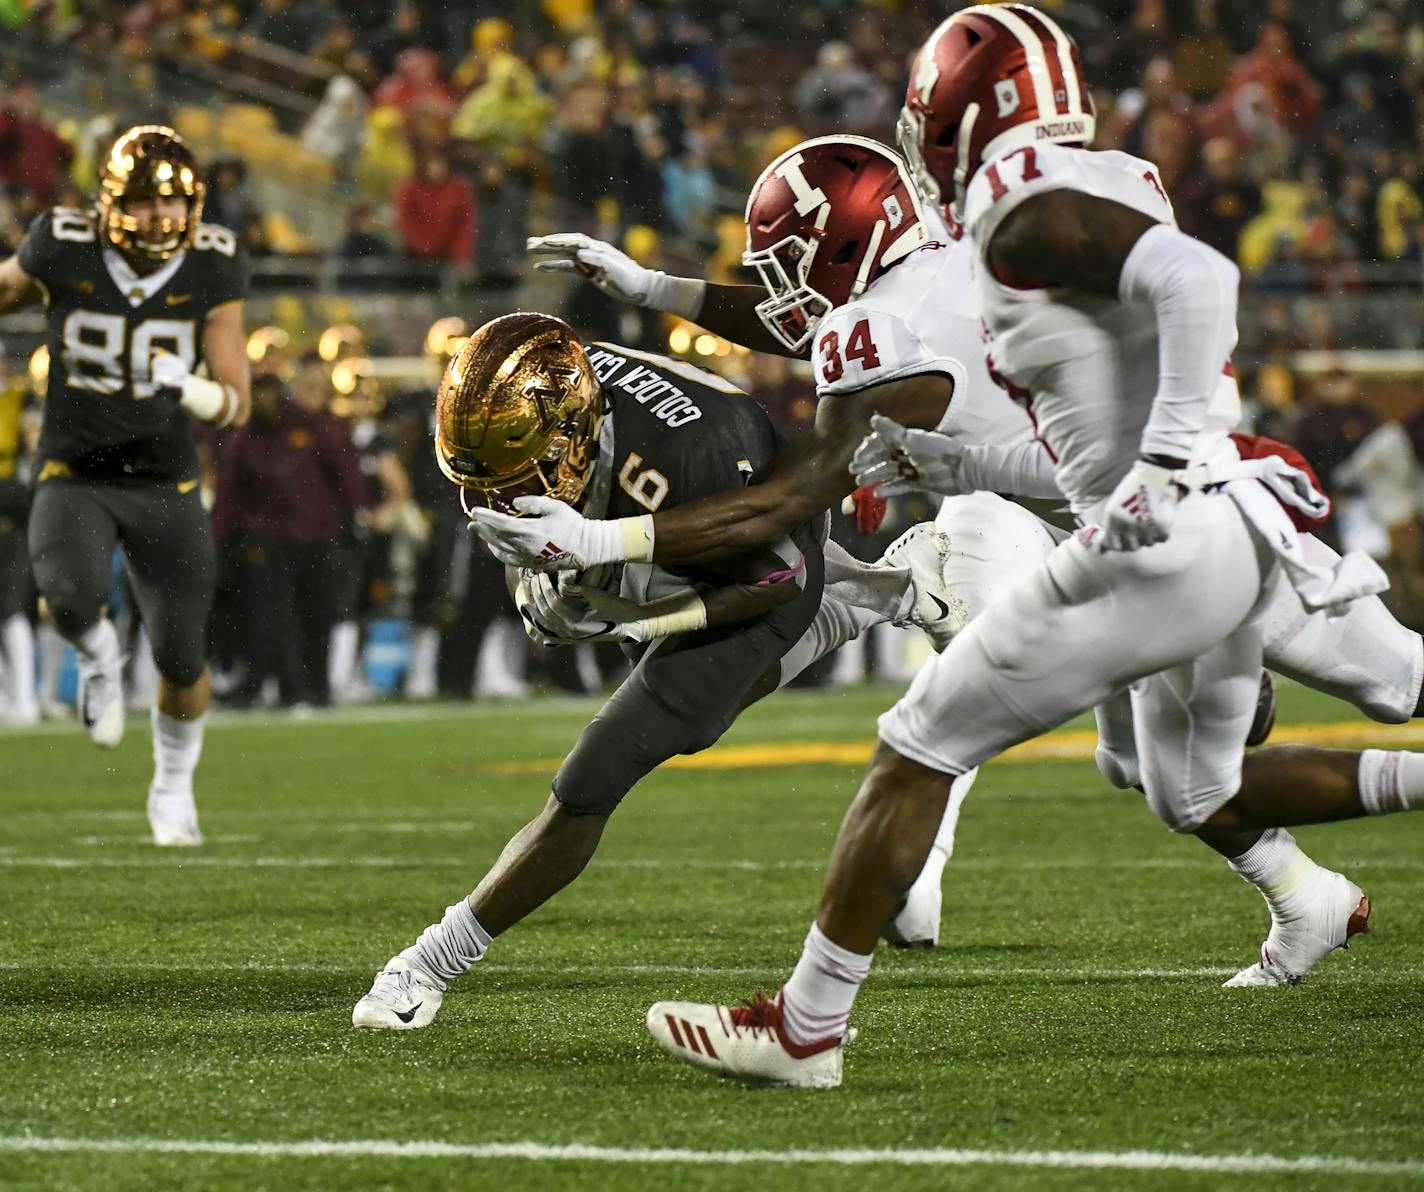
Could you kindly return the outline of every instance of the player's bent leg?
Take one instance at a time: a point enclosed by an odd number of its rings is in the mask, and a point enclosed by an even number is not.
[[[201,756],[207,716],[211,701],[211,685],[206,663],[207,626],[216,588],[216,556],[210,523],[196,488],[181,493],[175,486],[157,484],[120,493],[113,498],[135,599],[150,640],[159,681],[152,714],[154,769],[146,806],[155,843],[169,848],[201,845],[193,777]]]
[[[122,656],[115,627],[104,615],[104,604],[111,584],[113,552],[119,536],[115,516],[106,503],[106,495],[95,486],[52,479],[38,486],[33,501],[29,525],[30,564],[52,625],[75,647],[79,660],[78,710],[81,722],[94,744],[110,749],[120,742],[124,729],[124,704],[122,688]]]
[[[1283,574],[1276,578],[1265,613],[1263,627],[1266,665],[1306,685],[1350,702],[1371,718],[1384,723],[1402,723],[1424,712],[1424,639],[1398,622],[1377,595],[1352,601],[1344,615],[1331,620],[1324,612],[1308,613]],[[1312,534],[1300,539],[1307,562],[1332,567],[1340,556]]]
[[[952,856],[960,811],[978,773],[977,768],[954,779],[943,815],[926,861],[910,888],[895,909],[893,917],[882,933],[884,939],[893,946],[907,948],[934,948],[939,942],[943,896],[942,885],[945,867]]]
[[[759,998],[742,1007],[676,1002],[657,1003],[648,1010],[647,1025],[655,1040],[674,1058],[717,1074],[759,1084],[816,1088],[836,1087],[841,1082],[844,1048],[849,1041],[848,1019],[857,991],[869,972],[874,945],[894,909],[921,871],[946,805],[954,776],[907,758],[881,740],[859,790],[842,823],[824,885],[821,906],[795,970],[774,1000]]]
[[[207,715],[211,702],[211,684],[208,669],[203,667],[195,681],[183,684],[160,672],[157,695],[151,714],[154,764],[154,773],[148,793],[147,812],[155,845],[162,847],[194,847],[202,844],[194,793],[193,779],[202,751]]]

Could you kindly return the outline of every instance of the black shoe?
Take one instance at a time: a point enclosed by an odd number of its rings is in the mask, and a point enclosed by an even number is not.
[[[1270,672],[1262,670],[1255,715],[1246,740],[1247,747],[1258,746],[1266,742],[1272,732],[1276,718],[1277,704],[1275,683]]]

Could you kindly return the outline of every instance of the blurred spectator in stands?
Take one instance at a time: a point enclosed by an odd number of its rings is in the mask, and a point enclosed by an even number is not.
[[[396,61],[395,69],[376,90],[371,99],[372,107],[392,107],[406,114],[419,107],[435,111],[447,116],[454,111],[456,100],[454,95],[441,78],[439,54],[428,48],[414,47],[402,50]]]
[[[158,60],[171,61],[182,56],[188,47],[188,19],[184,0],[143,0],[124,9],[117,17],[116,28],[119,40],[142,43],[146,55]]]
[[[1334,471],[1380,422],[1372,409],[1361,399],[1357,380],[1353,375],[1340,368],[1322,375],[1315,383],[1311,396],[1299,404],[1289,439],[1314,466],[1328,492],[1332,489]]]
[[[237,545],[240,559],[248,675],[228,702],[250,707],[259,696],[265,677],[276,676],[283,706],[328,702],[326,656],[333,622],[331,580],[334,553],[345,522],[369,500],[351,442],[325,413],[305,409],[291,400],[279,378],[269,375],[254,379],[252,421],[229,436],[222,450],[213,528],[220,543]]]
[[[47,122],[40,111],[38,95],[32,84],[22,81],[11,85],[0,99],[0,186],[24,188],[34,193],[44,206],[51,203],[62,179],[63,172],[73,157],[73,148]]]
[[[1184,35],[1178,39],[1175,50],[1175,62],[1181,85],[1196,100],[1208,100],[1222,87],[1234,56],[1230,43],[1222,29],[1219,12],[1220,0],[1194,0],[1191,18]]]
[[[1359,72],[1350,72],[1342,81],[1342,97],[1333,107],[1326,121],[1330,128],[1354,154],[1359,155],[1377,146],[1389,146],[1394,140],[1393,130],[1378,108],[1373,84],[1369,76]]]
[[[1342,232],[1348,236],[1359,259],[1374,260],[1379,258],[1378,210],[1375,192],[1368,173],[1359,168],[1353,168],[1342,179],[1334,205],[1335,216]]]
[[[553,108],[550,99],[538,88],[532,70],[514,54],[499,49],[489,61],[487,80],[468,95],[452,123],[452,135],[478,149],[475,172],[480,234],[477,261],[481,278],[493,286],[516,278],[523,270],[523,246],[528,230],[531,195],[539,163],[538,143]],[[475,29],[474,40],[480,45],[482,29],[495,26],[489,37],[500,35],[502,22],[483,22]]]
[[[18,207],[4,188],[0,188],[0,257],[9,256],[17,250],[28,229],[26,224],[21,221],[18,212]]]
[[[675,157],[670,155],[663,164],[662,173],[665,203],[673,225],[680,234],[706,247],[715,244],[714,220],[718,209],[718,187],[706,154],[699,143]]]
[[[1395,159],[1395,169],[1379,190],[1377,213],[1379,233],[1379,251],[1382,259],[1395,259],[1406,255],[1410,247],[1414,225],[1424,216],[1424,179],[1421,175],[1421,156],[1417,153],[1399,153]]]
[[[549,129],[548,150],[556,197],[576,207],[585,216],[591,214],[598,200],[612,190],[614,181],[609,166],[613,153],[608,133],[609,99],[606,88],[596,83],[583,83],[571,87],[558,98],[553,121]]]
[[[1260,193],[1256,186],[1241,176],[1238,158],[1230,142],[1224,138],[1216,138],[1203,145],[1198,167],[1178,186],[1173,198],[1182,230],[1210,245],[1233,260],[1237,257],[1240,234],[1247,221],[1260,209]]]
[[[1270,21],[1261,26],[1254,49],[1235,64],[1229,74],[1224,88],[1202,116],[1206,136],[1226,135],[1243,144],[1307,135],[1314,126],[1321,104],[1320,87],[1291,47],[1289,36],[1282,25]]]
[[[378,230],[375,209],[368,203],[357,203],[348,211],[346,231],[335,249],[337,256],[346,259],[390,256],[392,248]]]
[[[356,33],[350,21],[344,17],[337,17],[330,21],[307,53],[314,62],[331,67],[341,75],[348,76],[369,93],[380,83],[381,75],[368,54],[358,43]]]
[[[1102,126],[1096,143],[1102,148],[1115,148],[1153,160],[1146,143],[1147,128],[1153,117],[1167,116],[1186,126],[1189,139],[1195,137],[1193,107],[1189,96],[1181,85],[1174,64],[1169,57],[1162,55],[1151,59],[1142,72],[1140,84],[1124,91],[1118,96],[1112,112]]]
[[[343,73],[332,78],[329,82],[322,100],[302,131],[301,140],[305,148],[332,163],[336,168],[338,180],[345,184],[351,177],[365,141],[366,127],[367,99],[357,82]]]
[[[411,0],[397,0],[391,10],[388,23],[369,43],[370,55],[376,67],[384,76],[399,68],[399,62],[406,52],[415,49],[439,49],[433,29],[427,30],[420,6]]]
[[[450,76],[452,84],[457,93],[466,94],[483,84],[487,79],[490,66],[498,56],[514,53],[514,31],[509,22],[500,17],[489,17],[475,23],[469,30],[471,51],[463,57]]]
[[[418,158],[414,172],[398,186],[393,197],[395,219],[406,255],[417,259],[440,261],[456,267],[468,267],[473,260],[476,235],[476,206],[473,192],[468,182],[451,171],[448,159],[441,153],[432,153]]]
[[[1157,166],[1159,181],[1168,195],[1176,196],[1180,186],[1197,160],[1197,138],[1191,118],[1186,113],[1164,109],[1150,111],[1142,125],[1142,155]]]
[[[882,132],[893,120],[892,94],[886,85],[855,61],[853,51],[845,42],[832,41],[821,46],[814,66],[801,77],[794,90],[797,109],[818,128],[840,132]]]
[[[254,213],[248,217],[245,224],[236,229],[250,258],[265,258],[275,256],[277,251],[271,240],[267,223],[261,215]]]
[[[261,0],[244,30],[253,36],[297,53],[305,53],[315,40],[318,29],[323,27],[322,18],[330,19],[331,9],[321,0]]]
[[[209,169],[207,179],[207,192],[203,214],[206,221],[220,224],[242,234],[259,215],[248,185],[247,167],[242,158],[227,156],[216,160]]]

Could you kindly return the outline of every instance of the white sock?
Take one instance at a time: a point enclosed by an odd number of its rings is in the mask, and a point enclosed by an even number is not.
[[[73,643],[82,660],[90,664],[99,667],[107,667],[116,664],[120,657],[120,649],[117,633],[113,622],[106,617],[102,618],[87,630]]]
[[[193,720],[181,720],[161,712],[155,705],[152,711],[153,746],[155,766],[152,793],[159,795],[185,795],[191,797],[193,775],[200,757],[207,714]]]
[[[340,699],[345,695],[353,679],[356,667],[359,642],[359,627],[353,620],[337,623],[331,630],[328,663],[328,687],[334,699]]]
[[[440,637],[439,630],[423,625],[413,630],[410,642],[409,665],[402,688],[407,697],[421,697],[435,693],[437,686],[437,668]]]
[[[1293,896],[1309,876],[1320,868],[1298,846],[1292,835],[1283,828],[1267,830],[1247,852],[1227,861],[1231,869],[1259,890],[1276,918],[1290,918]]]
[[[844,1035],[855,998],[870,969],[873,956],[854,953],[837,945],[824,935],[814,922],[806,938],[801,958],[780,992],[785,1031],[793,1043],[808,1044]]]
[[[425,929],[414,944],[399,954],[443,984],[463,974],[483,957],[493,939],[474,916],[467,899],[462,899],[447,908],[441,920]]]
[[[1424,809],[1424,754],[1401,751],[1364,750],[1361,754],[1358,773],[1358,791],[1363,810],[1369,815],[1380,815],[1403,811]]]
[[[17,713],[35,708],[34,636],[29,619],[20,613],[5,620],[0,632],[0,640],[5,658],[6,706]]]
[[[42,623],[39,628],[38,639],[40,657],[39,698],[43,707],[58,703],[58,686],[64,661],[65,641],[49,623]]]

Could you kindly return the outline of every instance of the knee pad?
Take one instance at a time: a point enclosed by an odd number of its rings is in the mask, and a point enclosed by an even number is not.
[[[1142,788],[1142,780],[1138,760],[1134,755],[1118,753],[1099,743],[1095,752],[1095,760],[1100,773],[1109,784],[1118,789]]]
[[[201,678],[206,666],[206,657],[202,648],[195,649],[152,638],[152,645],[155,667],[161,677],[174,686],[186,688],[196,684]]]
[[[58,576],[53,578],[43,592],[45,610],[48,617],[61,636],[72,642],[98,622],[103,612],[105,595],[83,590],[83,586],[74,580]]]

